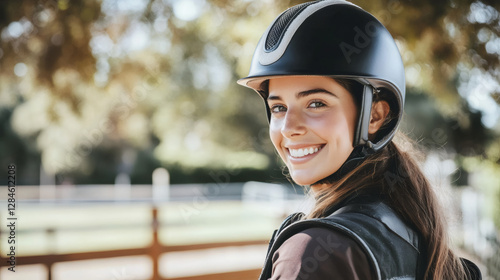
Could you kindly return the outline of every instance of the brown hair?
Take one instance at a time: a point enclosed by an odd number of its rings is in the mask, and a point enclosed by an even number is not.
[[[467,279],[468,275],[464,269],[460,260],[449,247],[446,222],[437,198],[429,182],[419,167],[413,156],[415,150],[405,151],[392,141],[390,144],[377,153],[370,156],[361,164],[338,181],[314,194],[316,198],[316,204],[307,218],[314,218],[323,217],[327,209],[334,205],[355,194],[370,194],[380,196],[387,204],[393,208],[406,223],[417,230],[422,235],[426,251],[422,253],[427,254],[427,264],[424,279]],[[399,140],[408,143],[412,142],[401,134],[397,134]]]

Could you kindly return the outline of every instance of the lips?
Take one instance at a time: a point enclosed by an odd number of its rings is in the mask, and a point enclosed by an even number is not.
[[[306,156],[315,154],[321,150],[323,146],[320,146],[317,145],[313,146],[305,147],[293,149],[291,148],[287,148],[289,152],[290,155],[294,158],[301,158]]]

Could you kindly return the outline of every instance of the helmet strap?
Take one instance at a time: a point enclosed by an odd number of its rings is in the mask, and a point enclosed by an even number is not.
[[[370,121],[373,97],[375,89],[369,84],[364,83],[364,87],[362,95],[361,103],[358,121],[355,132],[353,142],[353,146],[355,147],[359,145],[363,145],[368,144],[369,147],[372,147],[372,143],[369,141],[369,137],[368,132]]]
[[[310,185],[327,184],[331,184],[338,181],[347,174],[353,170],[357,167],[370,155],[374,153],[374,150],[366,146],[356,146],[347,159],[343,164],[337,171],[330,175]]]

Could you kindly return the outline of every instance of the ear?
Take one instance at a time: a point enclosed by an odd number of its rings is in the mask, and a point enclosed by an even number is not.
[[[390,107],[386,101],[382,100],[376,102],[372,104],[372,107],[370,119],[370,123],[368,129],[368,133],[371,135],[375,134],[380,128],[384,123],[388,114],[390,111]]]

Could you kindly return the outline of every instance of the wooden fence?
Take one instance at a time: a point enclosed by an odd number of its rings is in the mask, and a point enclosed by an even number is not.
[[[152,271],[153,271],[151,280],[214,280],[237,279],[241,280],[252,279],[257,279],[261,269],[237,271],[213,274],[174,278],[163,278],[159,273],[159,258],[162,253],[217,248],[232,246],[260,245],[267,244],[266,240],[226,242],[189,245],[164,245],[159,242],[158,233],[159,226],[158,217],[158,209],[152,208],[152,227],[153,237],[152,242],[148,247],[127,249],[88,252],[65,254],[53,254],[29,256],[16,256],[16,265],[42,264],[47,267],[47,280],[53,280],[52,267],[55,263],[71,261],[91,260],[98,259],[118,257],[147,255],[152,259],[153,263]],[[8,258],[1,256],[0,259],[2,266],[8,262]],[[53,232],[53,230],[48,231]]]

